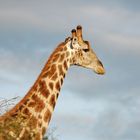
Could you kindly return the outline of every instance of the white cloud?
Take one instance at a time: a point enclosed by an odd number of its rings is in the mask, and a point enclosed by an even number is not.
[[[138,132],[139,128],[138,124],[140,123],[138,116],[140,115],[139,108],[139,84],[140,80],[137,74],[140,70],[138,63],[140,59],[139,56],[140,49],[139,32],[140,15],[139,11],[132,11],[128,8],[124,8],[124,6],[117,6],[120,4],[112,4],[112,1],[104,2],[100,5],[100,3],[91,1],[82,2],[80,1],[50,1],[52,2],[44,1],[45,2],[35,1],[30,2],[24,1],[13,1],[5,2],[0,4],[0,18],[1,24],[0,28],[5,31],[8,30],[6,36],[3,36],[3,32],[0,33],[3,38],[8,44],[0,44],[0,66],[1,68],[0,73],[1,93],[9,93],[1,96],[6,96],[21,95],[21,93],[26,93],[26,91],[33,83],[43,66],[45,61],[52,49],[50,45],[44,43],[44,46],[36,43],[37,41],[44,42],[46,36],[42,33],[39,38],[29,35],[25,40],[15,39],[13,44],[10,42],[7,35],[11,33],[16,38],[22,34],[22,30],[29,31],[25,36],[32,30],[34,30],[33,34],[38,34],[37,30],[41,32],[49,32],[53,36],[52,43],[57,37],[58,41],[63,36],[70,33],[71,28],[78,24],[82,24],[84,28],[84,37],[91,41],[95,40],[96,49],[98,53],[102,54],[103,62],[105,62],[105,67],[107,71],[106,75],[102,77],[94,74],[88,70],[84,70],[80,68],[70,70],[68,76],[65,81],[63,89],[61,93],[61,99],[62,104],[57,104],[56,112],[54,118],[54,125],[57,125],[59,134],[62,135],[62,140],[76,139],[77,140],[87,139],[91,140],[96,139],[100,140],[111,139],[128,140],[131,136],[133,140],[138,140],[140,137]],[[14,46],[15,45],[24,48],[17,51],[17,47],[13,47],[15,51],[12,50],[10,45]],[[24,45],[31,46],[30,51],[28,47],[24,47]],[[49,49],[44,49],[45,44]],[[70,95],[72,96],[62,96],[64,94]],[[17,28],[19,32],[15,34]],[[1,51],[3,47],[5,51]],[[77,83],[76,79],[80,79]],[[35,43],[38,46],[34,47]],[[14,94],[10,94],[11,91]]]
[[[106,37],[107,42],[108,40],[108,44],[111,44],[110,47],[112,44],[112,47],[118,51],[124,51],[128,52],[128,51],[132,53],[132,52],[136,53],[140,53],[140,41],[138,36],[136,37],[131,36],[127,36],[119,34],[108,34]],[[114,44],[114,47],[113,45]]]
[[[124,98],[120,101],[119,99],[114,98],[113,100],[108,98],[99,96],[94,98],[87,102],[84,100],[76,96],[65,90],[63,90],[59,98],[55,112],[53,118],[51,125],[51,127],[57,127],[56,132],[60,135],[61,139],[74,139],[72,140],[80,139],[84,139],[88,138],[90,140],[96,139],[105,140],[111,139],[115,140],[119,139],[121,140],[126,139],[126,140],[130,138],[130,137],[134,137],[135,140],[138,140],[140,136],[138,131],[136,131],[140,129],[138,124],[140,123],[139,118],[140,112],[138,108],[139,108],[139,98],[137,94],[135,93],[133,97],[131,93],[128,93],[130,98]],[[137,99],[134,97],[138,97]]]

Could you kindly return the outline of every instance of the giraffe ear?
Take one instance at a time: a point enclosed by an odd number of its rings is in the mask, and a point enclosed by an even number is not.
[[[65,40],[65,43],[69,42],[71,39],[71,37],[67,37]]]

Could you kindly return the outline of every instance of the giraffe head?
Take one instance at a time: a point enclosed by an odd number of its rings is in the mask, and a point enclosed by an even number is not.
[[[76,65],[91,69],[96,73],[99,74],[104,74],[105,72],[105,70],[101,61],[100,61],[91,47],[89,42],[84,40],[83,41],[82,32],[82,27],[79,25],[76,30],[74,29],[70,32],[72,32],[72,37],[70,38],[68,38],[67,42],[69,46],[69,47],[71,50],[72,56],[71,60],[71,65]]]

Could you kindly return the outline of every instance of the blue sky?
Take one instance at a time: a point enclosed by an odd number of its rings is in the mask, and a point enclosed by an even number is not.
[[[56,132],[59,140],[86,140],[107,140],[111,139],[116,140],[140,140],[140,118],[139,120],[140,112],[139,108],[140,106],[140,64],[139,66],[140,58],[140,1],[136,0],[108,0],[104,1],[94,0],[86,0],[69,1],[46,0],[37,1],[29,0],[19,1],[15,0],[11,1],[1,1],[0,2],[0,98],[11,98],[17,96],[23,97],[34,82],[48,58],[50,54],[58,44],[64,40],[70,33],[71,29],[79,24],[83,25],[84,39],[89,40],[91,43],[92,47],[105,66],[106,72],[104,76],[97,75],[91,71],[78,67],[71,67],[69,70],[67,75],[51,121],[51,128],[57,127]]]

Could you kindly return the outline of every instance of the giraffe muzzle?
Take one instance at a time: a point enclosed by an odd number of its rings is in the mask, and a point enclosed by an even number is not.
[[[99,60],[97,60],[97,65],[95,69],[95,71],[96,73],[101,75],[105,74],[105,70],[103,65],[101,61]]]

